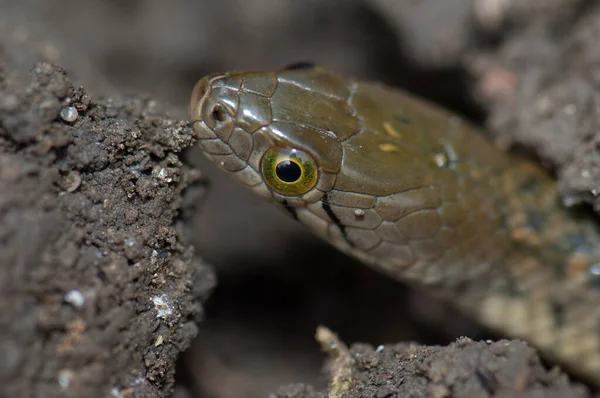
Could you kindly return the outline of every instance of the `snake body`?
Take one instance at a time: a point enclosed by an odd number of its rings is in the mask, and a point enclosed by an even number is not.
[[[547,358],[600,386],[600,234],[595,223],[561,204],[555,182],[537,163],[494,147],[473,126],[445,110],[402,91],[384,85],[347,78],[320,67],[305,66],[270,72],[217,73],[198,81],[191,98],[191,122],[200,139],[199,144],[207,157],[267,200],[275,203],[334,247],[398,280],[424,287],[445,298],[485,326],[508,337],[525,339]]]

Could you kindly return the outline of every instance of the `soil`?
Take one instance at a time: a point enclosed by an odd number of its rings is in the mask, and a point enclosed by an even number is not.
[[[564,203],[589,207],[589,217],[600,215],[600,136],[598,122],[600,6],[592,0],[455,0],[389,1],[197,0],[106,2],[0,0],[0,353],[0,397],[266,397],[314,397],[339,393],[346,397],[488,397],[586,397],[598,393],[541,361],[533,350],[522,342],[500,340],[419,290],[389,280],[334,251],[209,164],[194,147],[195,138],[186,121],[190,88],[206,73],[232,69],[277,68],[299,61],[311,61],[347,74],[399,86],[441,104],[485,126],[498,145],[529,154],[556,176]],[[318,349],[324,338],[314,332],[323,324],[341,336],[329,338],[344,350]],[[345,371],[354,375],[355,385],[343,384]]]
[[[473,397],[533,397],[580,398],[588,396],[584,388],[570,385],[567,377],[556,368],[551,371],[546,370],[533,350],[523,342],[502,340],[496,342],[488,341],[476,342],[467,338],[461,338],[445,347],[400,343],[375,348],[364,344],[354,344],[349,350],[331,331],[320,329],[317,336],[333,358],[329,364],[330,389],[328,393],[330,397],[358,398],[363,397],[389,398],[404,397],[468,398]],[[297,398],[324,397],[328,395],[301,384],[294,384],[280,388],[277,398]]]

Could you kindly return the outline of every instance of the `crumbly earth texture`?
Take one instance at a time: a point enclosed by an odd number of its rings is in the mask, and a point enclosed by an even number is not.
[[[1,396],[32,392],[40,396],[111,396],[166,396],[174,389],[178,397],[264,397],[286,384],[295,383],[295,396],[327,395],[328,373],[321,373],[323,358],[313,337],[316,326],[324,323],[348,342],[384,343],[384,351],[360,348],[375,364],[368,373],[358,373],[355,396],[377,396],[369,386],[412,387],[415,396],[446,396],[462,385],[478,386],[473,367],[465,367],[465,378],[439,380],[399,369],[398,361],[408,369],[434,351],[443,361],[474,362],[499,378],[497,394],[513,385],[512,362],[501,358],[519,358],[519,369],[530,369],[520,396],[568,396],[580,390],[573,383],[568,387],[554,371],[544,373],[528,347],[516,342],[498,346],[480,343],[452,344],[462,334],[479,340],[498,339],[418,289],[390,281],[336,253],[213,168],[192,149],[179,157],[179,150],[193,145],[192,133],[184,127],[191,88],[203,74],[234,69],[277,68],[296,61],[312,61],[352,75],[397,85],[440,103],[486,125],[497,144],[528,152],[557,176],[563,201],[590,205],[590,218],[599,213],[600,167],[598,117],[598,38],[600,7],[592,0],[433,0],[411,1],[361,0],[255,0],[189,0],[130,2],[75,2],[71,0],[0,0],[0,351],[6,360],[0,361]],[[187,242],[193,243],[199,256],[214,266],[219,282],[203,312],[199,304],[214,283],[213,275],[188,249]],[[167,319],[158,318],[162,295],[177,300],[177,310]],[[202,184],[183,189],[197,179],[196,172],[177,161],[189,160],[211,184],[205,196]],[[408,360],[400,340],[447,348],[410,347],[420,355]],[[62,120],[59,112],[71,103],[79,112],[75,122]],[[192,347],[183,353],[173,380],[175,358],[190,342],[198,328]],[[37,62],[50,61],[68,69],[73,89],[60,68]],[[378,396],[393,397],[396,393],[383,388]]]
[[[46,63],[38,63],[29,71],[5,71],[0,78],[0,320],[0,397],[40,397],[165,396],[173,390],[175,359],[191,342],[197,332],[197,321],[202,315],[200,299],[207,296],[213,281],[212,272],[194,255],[191,246],[181,243],[174,221],[182,205],[182,191],[198,179],[198,173],[183,165],[177,154],[195,142],[193,132],[182,122],[165,118],[154,101],[141,99],[117,101],[95,99],[82,88],[73,86],[63,68]]]
[[[282,387],[277,393],[277,398],[300,398],[341,397],[348,398],[371,397],[384,398],[407,397],[465,398],[478,397],[514,397],[579,398],[590,397],[584,387],[570,385],[567,377],[555,369],[548,371],[540,362],[534,350],[522,342],[504,340],[483,342],[476,342],[464,337],[445,347],[400,343],[376,348],[365,344],[354,344],[349,349],[329,330],[320,327],[317,337],[331,357],[328,364],[329,378],[329,389],[327,393],[316,392],[313,388],[298,384]]]

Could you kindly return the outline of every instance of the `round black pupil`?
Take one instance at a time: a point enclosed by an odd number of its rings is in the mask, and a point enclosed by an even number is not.
[[[277,175],[282,181],[290,183],[297,181],[301,177],[302,171],[298,164],[289,160],[283,160],[277,164],[275,171]]]

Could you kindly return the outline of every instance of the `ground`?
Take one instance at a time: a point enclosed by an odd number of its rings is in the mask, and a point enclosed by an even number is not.
[[[562,200],[600,212],[600,164],[597,102],[600,82],[596,41],[600,31],[600,6],[588,0],[426,0],[420,1],[346,0],[319,1],[267,0],[84,2],[69,0],[0,0],[0,195],[0,349],[5,359],[0,365],[1,396],[94,396],[263,397],[270,393],[283,397],[325,396],[330,381],[333,391],[348,397],[453,396],[585,397],[595,394],[548,364],[542,365],[534,351],[521,342],[500,340],[420,291],[389,280],[340,255],[216,170],[194,149],[194,134],[186,125],[189,95],[196,80],[209,72],[234,69],[277,68],[302,60],[323,64],[341,72],[402,87],[452,109],[486,127],[497,145],[524,152],[541,163],[557,178]],[[326,341],[321,324],[339,334],[338,352],[325,343],[325,354],[318,345]],[[356,383],[345,390],[344,372],[352,372]]]

